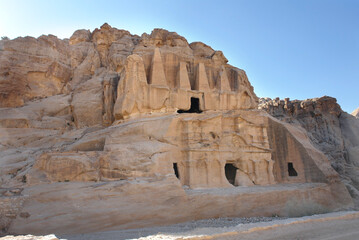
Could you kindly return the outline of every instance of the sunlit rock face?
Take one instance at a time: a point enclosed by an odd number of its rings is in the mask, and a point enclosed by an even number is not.
[[[129,117],[134,114],[141,114],[155,112],[170,113],[174,113],[179,109],[188,111],[191,107],[191,100],[196,99],[200,111],[219,110],[252,109],[256,107],[257,103],[257,99],[252,89],[244,72],[227,64],[227,61],[221,52],[216,52],[206,45],[197,43],[189,45],[185,42],[180,46],[176,46],[168,47],[173,43],[158,40],[158,42],[154,43],[143,41],[134,49],[134,54],[127,57],[118,89],[117,94],[122,97],[117,99],[114,109],[114,114],[116,119],[121,119]],[[154,30],[150,36],[164,34],[163,30]],[[184,55],[185,51],[189,53]]]
[[[356,109],[350,114],[356,117],[357,118],[359,118],[359,108]]]
[[[305,129],[281,121],[258,109],[258,100],[244,71],[230,65],[221,51],[216,51],[203,43],[197,42],[189,44],[185,38],[167,30],[157,29],[141,37],[105,24],[94,31],[78,30],[68,39],[61,40],[53,36],[42,36],[37,39],[29,37],[0,41],[0,205],[0,225],[3,232],[21,234],[76,233],[158,225],[203,218],[238,216],[269,216],[273,215],[294,216],[323,212],[351,207],[353,203],[337,172],[333,170],[327,156],[315,145]]]

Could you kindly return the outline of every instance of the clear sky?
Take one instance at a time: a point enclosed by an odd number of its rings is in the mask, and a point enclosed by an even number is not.
[[[150,33],[153,28],[164,28],[184,36],[189,42],[202,41],[216,50],[222,50],[231,64],[245,70],[258,96],[303,99],[327,95],[335,97],[345,111],[351,112],[359,106],[359,0],[232,0],[161,0],[134,0],[120,1],[100,0],[96,1],[68,0],[57,1],[53,0],[0,0],[0,36],[7,36],[11,38],[28,35],[37,37],[42,34],[52,34],[62,38],[69,38],[76,29],[96,29],[106,22],[116,28],[129,30],[133,34]]]

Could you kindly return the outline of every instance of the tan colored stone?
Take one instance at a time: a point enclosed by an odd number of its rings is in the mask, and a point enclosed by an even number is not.
[[[103,93],[104,97],[103,102],[103,124],[107,126],[111,125],[114,121],[114,105],[116,101],[117,97],[117,89],[119,78],[118,74],[114,73],[115,72],[110,72],[104,77],[103,88]]]
[[[69,53],[68,44],[65,40],[61,40],[51,35],[47,36],[42,36],[37,39],[29,37],[15,39],[11,41],[7,41],[3,42],[3,46],[0,52],[0,107],[10,107],[21,106],[27,101],[37,98],[41,98],[62,93],[62,89],[66,83],[70,80],[71,73],[71,69],[69,65]]]
[[[352,199],[335,170],[335,150],[346,148],[350,165],[344,166],[352,182],[358,181],[355,165],[359,148],[356,136],[359,128],[354,117],[347,117],[330,98],[291,104],[289,100],[282,102],[276,99],[274,108],[268,105],[275,113],[291,114],[305,124],[292,125],[278,120],[257,109],[258,100],[244,71],[230,65],[223,54],[202,43],[190,43],[176,33],[161,29],[154,29],[151,34],[144,34],[140,37],[105,24],[92,32],[85,30],[76,31],[70,39],[61,40],[51,35],[38,38],[20,38],[13,40],[0,40],[0,108],[0,125],[0,224],[0,228],[16,234],[53,232],[63,234],[149,226],[172,223],[201,218],[280,215],[287,216],[310,214],[353,207]],[[319,143],[318,132],[328,131],[324,139],[333,140],[337,148],[327,148]],[[352,195],[356,194],[354,184],[345,183]],[[295,169],[297,176],[293,176],[288,163]],[[339,132],[344,136],[342,142],[336,138]],[[316,122],[322,114],[324,124]],[[319,130],[310,129],[312,122]]]
[[[167,45],[173,47],[187,47],[189,46],[187,40],[183,37],[174,32],[170,32],[164,29],[161,29],[157,28],[152,31],[150,35],[149,35],[145,33],[141,36],[141,44],[147,47],[148,46],[160,46]]]
[[[193,51],[194,55],[200,57],[204,58],[208,58],[212,56],[215,52],[211,47],[201,42],[194,42],[190,44],[190,46]]]
[[[55,182],[83,181],[99,181],[99,156],[97,152],[68,153],[64,152],[62,153],[57,153],[43,154],[36,162],[34,166],[34,170],[39,170],[44,172],[49,180]],[[30,183],[34,184],[36,180],[30,173]]]
[[[279,98],[275,99],[261,99],[259,106],[275,117],[284,121],[292,124],[291,128],[301,126],[307,134],[314,146],[325,154],[329,160],[330,164],[339,175],[354,199],[357,207],[359,203],[359,192],[357,164],[359,161],[357,155],[359,147],[359,121],[352,116],[342,111],[335,98],[325,96],[320,98],[303,100],[304,101],[296,100],[291,101],[288,99],[280,100]],[[287,137],[288,142],[284,143],[287,147],[287,152],[274,151],[275,158],[281,159],[285,158],[284,155],[299,168],[304,169],[312,169],[316,167],[310,165],[313,163],[303,162],[299,162],[308,158],[303,155],[303,151],[298,148],[296,142]],[[321,181],[317,178],[323,179],[323,176],[309,172],[305,176],[314,179],[311,181]],[[280,123],[275,127],[277,136],[280,130],[284,123]],[[280,161],[276,161],[275,170],[280,166],[285,168],[285,163],[280,163]],[[272,143],[283,145],[282,139],[278,140],[274,139]],[[284,181],[292,181],[296,179],[285,177]],[[318,166],[330,166],[327,164],[315,164]],[[295,147],[300,152],[293,152]],[[303,133],[301,138],[304,138],[305,133]],[[326,172],[334,172],[328,169]],[[308,154],[313,155],[313,153]]]
[[[352,115],[358,118],[359,118],[359,108],[355,109],[351,114]]]
[[[177,75],[177,86],[179,89],[190,90],[191,90],[191,87],[188,75],[186,63],[184,62],[180,62],[179,69]]]
[[[210,91],[207,75],[204,64],[203,63],[199,63],[197,68],[197,72],[196,79],[195,89],[201,91],[206,92]]]
[[[88,30],[82,29],[74,32],[72,36],[70,38],[69,43],[70,45],[74,45],[81,42],[89,42],[91,39],[91,32]]]
[[[167,86],[167,82],[164,71],[163,66],[161,55],[159,48],[155,48],[154,54],[152,59],[151,70],[150,84],[157,86]]]
[[[219,76],[220,79],[219,84],[220,84],[219,89],[221,91],[225,91],[223,92],[229,91],[230,93],[231,89],[230,85],[227,75],[226,70],[224,66],[222,66],[221,69]]]
[[[142,59],[139,55],[130,55],[127,59],[124,71],[121,75],[120,83],[119,83],[117,91],[117,96],[116,102],[114,108],[114,112],[115,118],[119,119],[124,118],[133,113],[137,113],[143,109],[143,105],[147,106],[146,101],[148,97],[148,88],[145,71]]]
[[[76,90],[73,94],[71,105],[72,105],[74,119],[75,123],[78,128],[92,126],[97,124],[102,125],[103,117],[103,93],[103,85],[104,73],[100,73],[89,80],[81,84]]]

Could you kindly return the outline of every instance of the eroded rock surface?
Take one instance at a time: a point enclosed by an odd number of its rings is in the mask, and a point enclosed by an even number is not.
[[[359,118],[359,108],[356,109],[350,114],[356,117],[357,118]]]
[[[352,196],[356,201],[356,205],[359,206],[359,120],[346,112],[342,111],[335,98],[324,96],[325,97],[303,100],[304,101],[296,100],[291,101],[288,99],[283,99],[285,100],[264,98],[260,99],[259,108],[265,110],[270,114],[275,117],[294,126],[298,126],[305,129],[312,143],[327,156],[330,161],[331,165],[339,174],[343,180]]]
[[[76,31],[71,38],[62,40],[50,35],[36,39],[29,37],[0,41],[0,225],[3,233],[27,234],[76,233],[149,226],[205,218],[236,216],[297,216],[353,207],[352,200],[334,168],[343,167],[338,159],[345,156],[341,152],[350,143],[340,142],[336,137],[343,127],[335,125],[327,135],[331,144],[338,144],[339,148],[333,150],[330,144],[322,147],[319,141],[312,143],[324,130],[314,131],[282,122],[257,109],[258,101],[244,71],[228,64],[224,54],[200,42],[191,43],[176,33],[161,29],[154,29],[151,34],[144,34],[140,37],[104,24],[100,29]],[[336,104],[322,104],[318,111],[327,111],[332,122],[343,114]],[[346,129],[347,139],[355,139],[352,129]],[[355,153],[356,146],[353,142],[351,153]],[[315,125],[317,120],[308,120]],[[342,117],[342,121],[351,121]]]

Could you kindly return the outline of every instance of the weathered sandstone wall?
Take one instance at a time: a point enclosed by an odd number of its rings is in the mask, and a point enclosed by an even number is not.
[[[62,40],[50,35],[36,39],[29,37],[0,41],[0,228],[3,233],[68,233],[97,231],[122,228],[141,227],[212,217],[273,215],[294,216],[331,211],[352,207],[352,199],[331,164],[341,154],[317,146],[311,133],[300,125],[295,126],[284,123],[257,109],[258,100],[244,71],[229,65],[222,52],[198,42],[189,44],[186,39],[173,32],[157,29],[140,37],[104,24],[99,30],[77,30],[71,38]],[[349,142],[339,146],[352,146],[351,154],[355,155],[354,132],[359,130],[350,123],[344,133]],[[333,128],[330,137],[334,139],[339,128]],[[343,123],[353,120],[341,118]]]
[[[356,117],[357,118],[359,118],[359,108],[356,109],[350,114]]]
[[[359,157],[359,120],[343,111],[337,103],[335,98],[325,96],[320,98],[304,100],[302,101],[297,100],[291,101],[288,99],[283,100],[275,99],[260,99],[259,108],[267,111],[268,113],[294,127],[301,128],[305,130],[310,140],[315,147],[326,155],[330,162],[333,169],[338,173],[348,189],[351,195],[355,200],[357,206],[359,206]]]

